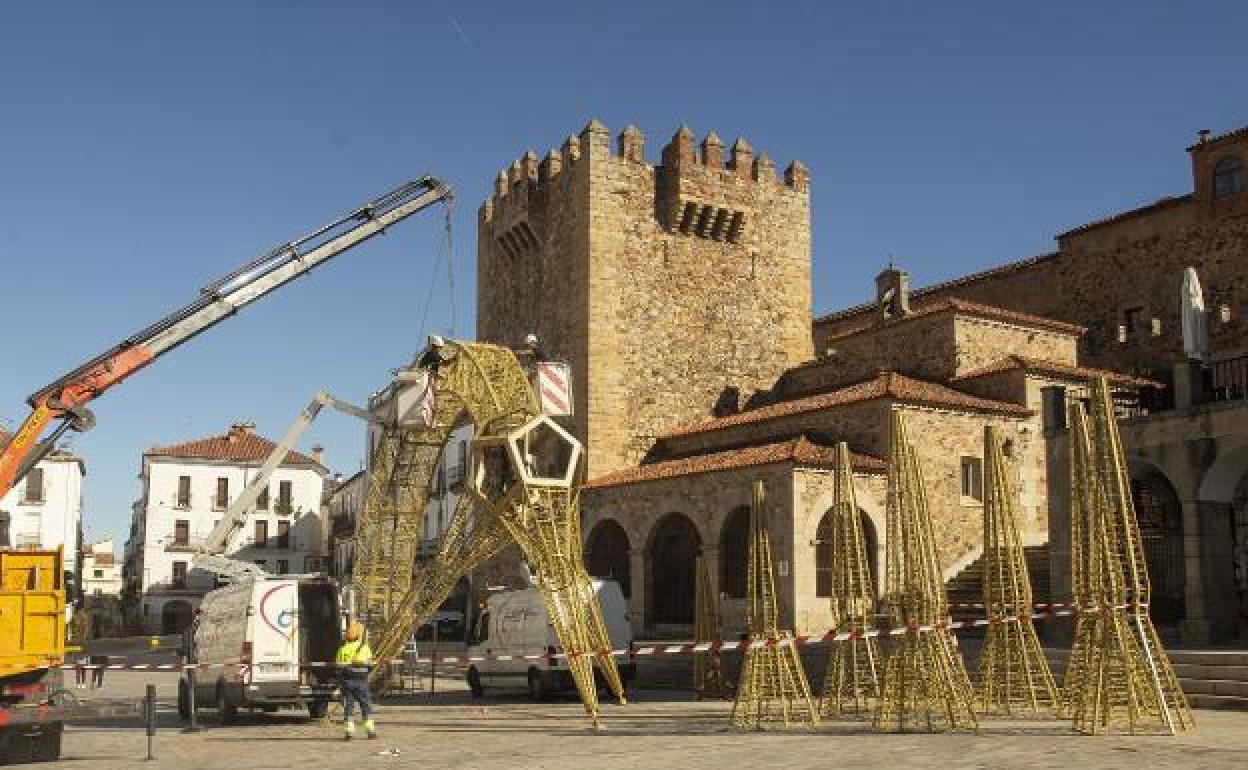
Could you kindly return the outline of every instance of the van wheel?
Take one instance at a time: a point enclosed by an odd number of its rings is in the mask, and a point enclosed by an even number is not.
[[[190,717],[190,708],[189,689],[185,679],[179,679],[178,687],[177,706],[178,715],[182,721],[189,721]]]
[[[535,668],[531,668],[528,672],[527,680],[529,699],[535,702],[541,702],[547,699],[547,688],[540,672]]]
[[[53,723],[46,728],[34,741],[32,757],[35,762],[49,762],[61,759],[63,723]]]
[[[219,683],[216,693],[216,707],[219,721],[223,725],[231,724],[236,720],[237,714],[237,706],[230,701],[227,694],[225,686]]]
[[[309,714],[312,719],[320,719],[325,717],[328,711],[328,701],[322,700],[308,701],[307,707]]]
[[[479,670],[473,666],[466,672],[466,680],[471,693],[474,698],[481,698],[484,694],[484,688],[481,679]]]

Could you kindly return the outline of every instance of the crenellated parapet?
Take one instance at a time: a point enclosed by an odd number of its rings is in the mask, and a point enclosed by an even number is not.
[[[653,199],[648,207],[667,232],[737,244],[762,206],[772,202],[777,195],[808,196],[810,173],[801,161],[793,161],[778,179],[775,165],[765,152],[758,152],[743,138],[737,138],[728,149],[718,134],[712,130],[699,143],[688,126],[682,126],[662,150],[658,166],[646,163],[644,133],[635,126],[628,125],[613,140],[607,127],[596,119],[589,122],[577,136],[568,136],[561,148],[551,149],[541,161],[532,149],[498,173],[492,195],[481,206],[480,222],[491,230],[493,239],[508,256],[518,256],[541,247],[547,208],[569,190],[569,177],[580,174],[588,178],[590,163],[624,164],[635,168],[631,178],[653,180],[647,183]]]

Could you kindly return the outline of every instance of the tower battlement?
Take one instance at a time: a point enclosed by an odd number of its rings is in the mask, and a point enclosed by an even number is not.
[[[540,247],[534,220],[545,220],[544,212],[535,210],[559,194],[568,174],[575,174],[594,162],[636,165],[636,170],[654,179],[653,212],[665,230],[732,243],[739,242],[751,215],[758,205],[760,187],[806,196],[811,176],[802,161],[792,160],[778,180],[774,163],[765,152],[757,153],[744,137],[737,138],[725,154],[724,143],[713,130],[698,144],[690,128],[682,126],[662,149],[658,166],[647,163],[645,155],[645,135],[633,124],[623,129],[612,144],[608,127],[595,119],[540,160],[532,148],[497,174],[492,192],[480,207],[479,222],[496,230],[502,248],[507,252]]]

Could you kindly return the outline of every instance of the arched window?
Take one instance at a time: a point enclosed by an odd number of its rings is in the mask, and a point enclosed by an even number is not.
[[[815,554],[815,593],[817,597],[831,597],[833,584],[832,570],[833,566],[832,533],[833,513],[830,509],[821,519],[818,525],[814,542]],[[860,509],[859,518],[863,544],[863,554],[867,568],[868,576],[875,591],[879,591],[877,572],[877,541],[875,527],[866,513]]]
[[[1228,156],[1219,160],[1214,168],[1213,177],[1213,197],[1217,199],[1227,197],[1244,191],[1248,186],[1243,161],[1237,156]]]
[[[719,566],[721,592],[730,598],[746,598],[748,575],[749,521],[749,507],[738,507],[731,512],[725,522],[721,531],[719,547]]]
[[[832,515],[830,511],[821,518],[817,528],[815,544],[815,596],[820,597],[830,597],[832,593],[832,536]]]
[[[626,532],[616,521],[608,519],[597,524],[589,536],[584,556],[587,570],[592,577],[615,580],[619,585],[622,593],[627,599],[631,594],[631,569],[629,553],[630,547],[629,540]]]

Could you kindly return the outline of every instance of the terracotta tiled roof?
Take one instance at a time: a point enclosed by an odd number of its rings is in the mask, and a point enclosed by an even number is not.
[[[930,295],[975,282],[982,279],[1021,270],[1055,258],[1060,254],[1052,252],[1008,263],[921,288],[912,290],[910,294],[912,302],[919,300]],[[827,314],[815,319],[815,323],[828,322],[850,317],[873,310],[877,307],[876,303],[868,302],[862,304]]]
[[[245,463],[260,463],[277,447],[275,442],[245,430],[233,428],[227,433],[164,447],[154,447],[143,454],[148,457],[171,457]],[[321,468],[319,464],[307,456],[292,450],[287,455],[282,464]]]
[[[1140,216],[1165,210],[1189,203],[1193,198],[1192,194],[1186,194],[1177,197],[1167,196],[1145,205],[1103,218],[1099,219],[1058,234],[1059,239],[1072,235]]]
[[[949,312],[1024,326],[1044,329],[1074,336],[1082,335],[1087,329],[1083,326],[1012,310],[968,301],[956,298],[944,298],[920,305],[907,315],[889,323],[897,324],[943,312]],[[861,323],[828,338],[828,343],[872,330],[875,326],[870,319],[864,319]]]
[[[1000,359],[987,365],[955,377],[953,381],[960,381],[979,378],[1011,370],[1022,369],[1026,371],[1083,381],[1104,377],[1115,383],[1140,387],[1163,387],[1162,383],[1153,380],[1101,369],[1068,365],[1050,361],[1017,355],[1012,355]]]
[[[809,467],[830,468],[835,466],[835,449],[810,442],[805,436],[776,443],[740,448],[651,463],[612,472],[591,480],[585,484],[585,488],[602,488],[634,483],[674,478],[710,472],[730,470],[786,462]],[[886,473],[885,460],[870,455],[851,454],[851,463],[857,473]]]
[[[972,396],[942,385],[888,372],[867,381],[826,393],[785,401],[730,415],[677,426],[664,433],[660,438],[671,438],[715,431],[738,425],[760,422],[783,417],[819,411],[844,405],[886,398],[910,404],[1023,417],[1032,415],[1031,411],[1020,405]]]

